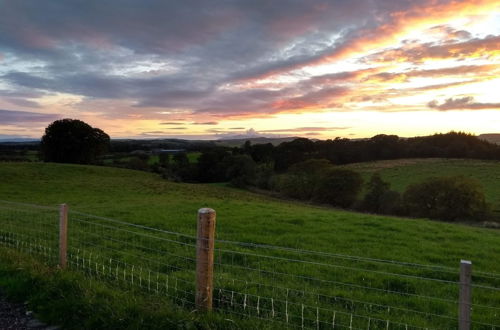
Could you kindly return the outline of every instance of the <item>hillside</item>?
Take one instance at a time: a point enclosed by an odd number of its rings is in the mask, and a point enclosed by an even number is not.
[[[379,172],[384,180],[391,184],[391,188],[402,193],[408,185],[420,182],[426,178],[436,176],[450,176],[461,175],[475,179],[482,185],[488,202],[492,205],[492,209],[494,213],[500,217],[500,187],[498,183],[500,179],[500,162],[493,161],[462,159],[427,158],[425,159],[405,159],[358,163],[347,165],[345,167],[361,172],[365,180],[369,180],[370,176],[375,172]]]
[[[497,291],[499,277],[500,234],[495,230],[423,220],[368,215],[283,201],[230,188],[218,186],[170,183],[150,173],[114,168],[42,163],[0,163],[0,224],[0,285],[24,300],[34,301],[49,323],[71,325],[86,322],[84,328],[150,328],[159,329],[167,323],[186,324],[186,328],[233,328],[272,329],[293,326],[312,328],[327,326],[334,320],[336,327],[355,328],[454,328],[456,312],[458,266],[461,259],[473,260],[474,283],[482,286],[474,289],[475,314],[473,320],[479,324],[497,324],[499,320],[494,312],[500,303]],[[193,236],[196,230],[196,210],[208,206],[217,210],[214,306],[218,312],[205,319],[203,314],[193,312],[195,273]],[[30,254],[53,265],[57,255],[57,209],[10,203],[1,200],[48,205],[69,204],[69,272],[60,272],[57,267],[47,268],[26,256]]]
[[[290,202],[286,202],[231,188],[197,184],[181,184],[164,181],[154,174],[115,168],[57,164],[1,163],[0,168],[0,177],[4,178],[0,190],[0,199],[48,205],[67,203],[72,209],[140,224],[191,234],[195,233],[196,211],[202,207],[213,207],[218,213],[217,230],[219,238],[224,239],[262,243],[307,249],[398,260],[408,260],[422,263],[439,262],[453,267],[460,258],[469,258],[477,261],[478,265],[486,271],[500,271],[500,264],[491,263],[491,256],[500,255],[500,237],[497,231],[423,220],[398,219],[393,217],[375,216],[345,211],[328,209]],[[443,238],[451,252],[445,254],[441,252]],[[499,248],[484,251],[483,246],[488,243]],[[388,176],[401,170],[394,168],[386,168]],[[395,188],[402,187],[405,183],[402,179],[394,184]],[[494,183],[489,188],[489,195],[493,199],[494,187]],[[413,173],[409,182],[418,179]],[[386,248],[398,245],[396,250]],[[419,168],[418,164],[408,168]],[[464,246],[464,240],[471,242]],[[428,174],[438,173],[433,170]],[[356,244],[362,239],[363,244]]]

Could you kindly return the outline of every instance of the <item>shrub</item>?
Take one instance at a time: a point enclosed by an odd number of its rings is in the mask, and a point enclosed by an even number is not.
[[[256,170],[256,175],[255,184],[258,188],[265,189],[272,189],[272,178],[274,174],[274,164],[272,162],[268,163],[258,164]]]
[[[313,196],[314,191],[317,185],[321,182],[328,171],[334,168],[328,160],[320,159],[312,159],[292,165],[287,173],[280,176],[277,187],[280,192],[289,197],[306,200],[310,200]]]
[[[367,192],[362,200],[360,208],[365,211],[376,213],[391,214],[399,214],[402,212],[401,197],[399,193],[390,189],[390,183],[383,181],[379,173],[374,173],[367,185]]]
[[[489,210],[485,200],[485,196],[481,186],[477,182],[462,176],[457,176],[453,177],[436,177],[430,178],[420,183],[409,186],[404,193],[404,203],[409,216],[425,217],[450,221],[467,220],[484,220],[489,214]]]
[[[228,165],[226,175],[230,182],[233,186],[242,188],[250,185],[254,184],[255,180],[256,172],[256,165],[252,158],[248,155],[238,155],[229,157],[226,161]]]
[[[313,195],[313,199],[316,201],[333,205],[345,208],[350,207],[356,200],[361,190],[363,181],[361,175],[354,171],[346,169],[336,169],[329,170],[329,171],[315,187]]]

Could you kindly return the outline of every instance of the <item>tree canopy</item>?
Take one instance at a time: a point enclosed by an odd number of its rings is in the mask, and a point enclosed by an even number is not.
[[[41,153],[44,161],[48,162],[71,163],[87,164],[95,162],[96,158],[106,152],[109,146],[110,138],[105,132],[98,128],[94,128],[81,120],[71,119],[61,119],[53,122],[45,129],[45,133],[41,141]]]

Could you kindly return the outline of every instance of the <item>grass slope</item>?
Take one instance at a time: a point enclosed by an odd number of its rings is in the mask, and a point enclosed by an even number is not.
[[[486,197],[496,215],[500,218],[500,162],[496,161],[475,160],[467,159],[450,159],[432,158],[428,159],[409,159],[393,160],[359,163],[348,165],[345,167],[361,172],[366,182],[374,172],[379,172],[383,179],[391,184],[391,188],[402,193],[408,185],[420,182],[426,178],[436,176],[450,176],[461,175],[475,179],[483,186]]]
[[[217,235],[219,239],[268,244],[304,249],[425,264],[437,264],[457,268],[460,259],[472,259],[475,271],[500,273],[500,265],[497,261],[500,254],[500,233],[495,230],[416,219],[403,219],[349,212],[283,201],[227,187],[173,183],[162,180],[155,174],[116,168],[56,164],[0,163],[0,199],[50,205],[68,203],[71,209],[163,229],[195,235],[196,211],[202,207],[211,207],[217,210]],[[456,291],[453,286],[446,286],[430,283],[421,287],[416,279],[384,279],[377,275],[355,272],[345,269],[324,268],[290,263],[281,263],[275,260],[254,261],[246,258],[224,259],[224,252],[221,261],[278,271],[283,274],[307,274],[316,278],[335,279],[340,275],[341,281],[418,294],[434,293],[440,297],[455,297]],[[321,291],[326,295],[376,302],[386,305],[397,305],[432,313],[456,314],[456,307],[448,308],[431,302],[425,305],[416,297],[406,298],[334,286]],[[309,292],[322,289],[316,283],[309,283],[299,278],[284,280],[285,276],[261,276],[252,279],[254,273],[229,267],[218,269],[229,278],[255,280],[266,285],[297,288]],[[317,303],[331,308],[364,313],[360,305],[345,304],[343,300],[318,301],[319,296],[304,297],[305,304],[313,306]],[[201,321],[187,317],[181,311],[169,315],[173,319],[198,327],[227,328],[227,322],[213,320]],[[15,272],[37,277],[40,271],[34,271],[35,275],[22,266],[12,266],[14,258],[0,258],[0,266],[7,269],[0,277],[16,278]],[[95,281],[82,285],[84,294],[82,300],[75,302],[87,307],[99,292],[94,292]],[[102,300],[118,304],[123,294],[110,288],[111,293]],[[428,320],[416,314],[404,320],[412,324],[430,324]],[[480,303],[498,306],[498,296],[485,294]],[[133,251],[126,244],[110,242],[119,254]],[[275,298],[281,293],[273,289],[268,292],[264,289],[257,294]],[[246,288],[232,286],[230,281],[222,287],[242,292]],[[193,272],[170,271],[170,274],[182,278]],[[18,286],[26,291],[30,284],[14,280],[14,287]],[[382,319],[389,310],[371,311]],[[144,303],[141,298],[135,303],[131,302],[130,308],[137,308]],[[51,286],[59,287],[67,282],[63,277]],[[308,309],[309,319],[315,320],[317,311]],[[449,321],[445,320],[437,328],[449,328]],[[262,299],[260,308],[269,307],[269,301]],[[145,297],[147,304],[164,304],[155,301]],[[455,273],[442,279],[456,281]],[[61,300],[55,299],[49,306],[61,305]],[[355,326],[367,326],[360,320],[356,320]],[[300,304],[293,313],[300,316]],[[497,316],[490,314],[486,320],[494,320]],[[254,299],[247,302],[253,306],[258,302]],[[389,271],[388,267],[371,270]],[[325,319],[331,319],[331,315],[320,315]],[[136,317],[141,319],[143,314],[136,312]],[[343,322],[349,324],[348,313]],[[62,297],[70,307],[73,303]],[[54,313],[49,307],[45,314]],[[15,219],[22,227],[22,221],[28,221]],[[276,252],[277,257],[287,254]],[[125,313],[119,310],[116,317]],[[252,327],[262,327],[253,322]],[[84,319],[89,315],[79,315]],[[371,310],[372,306],[363,306]]]
[[[39,163],[2,163],[0,167],[0,175],[3,179],[0,188],[0,199],[30,203],[53,205],[66,202],[74,210],[109,217],[162,229],[176,231],[194,235],[196,228],[196,211],[202,207],[211,207],[217,211],[217,236],[221,239],[270,244],[296,248],[339,253],[368,257],[424,263],[437,263],[454,267],[461,258],[474,260],[478,270],[500,272],[500,264],[491,261],[500,255],[500,238],[499,231],[418,219],[403,219],[342,211],[283,201],[231,188],[207,185],[181,184],[164,181],[154,174],[117,168]],[[416,174],[406,175],[414,180]]]

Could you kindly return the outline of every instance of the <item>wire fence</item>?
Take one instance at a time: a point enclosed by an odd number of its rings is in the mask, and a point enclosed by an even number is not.
[[[359,257],[216,239],[214,253],[213,290],[213,310],[236,319],[256,319],[274,323],[272,327],[325,329],[457,329],[458,321],[460,283],[458,263],[457,268]],[[197,237],[148,227],[70,210],[68,215],[67,260],[69,268],[118,286],[137,288],[147,294],[168,296],[173,302],[188,309],[196,309],[196,293]],[[33,255],[51,265],[57,265],[59,261],[59,208],[0,201],[0,244]],[[474,270],[472,274],[471,329],[500,330],[500,274]]]

